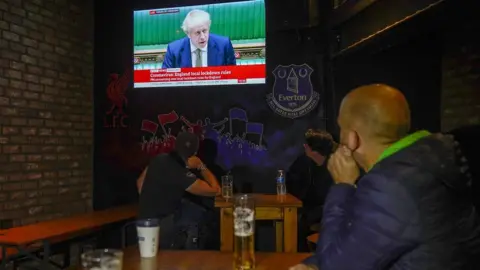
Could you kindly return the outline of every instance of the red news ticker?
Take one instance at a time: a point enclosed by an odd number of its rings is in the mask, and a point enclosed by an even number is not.
[[[248,79],[265,79],[266,73],[265,64],[259,64],[255,65],[225,66],[212,67],[192,68],[160,69],[144,70],[134,70],[134,83],[157,82],[191,81],[208,80],[233,80],[245,81]]]

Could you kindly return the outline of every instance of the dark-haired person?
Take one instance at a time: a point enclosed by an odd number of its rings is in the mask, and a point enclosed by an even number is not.
[[[304,145],[305,153],[297,158],[287,171],[286,182],[288,192],[302,201],[303,206],[300,212],[298,228],[298,251],[307,251],[308,249],[306,238],[311,232],[310,227],[321,222],[323,210],[323,205],[329,189],[333,183],[333,181],[326,167],[326,161],[336,146],[336,145],[330,133],[321,130],[309,129],[305,134],[305,143]]]
[[[186,132],[182,132],[177,135],[174,152],[167,154],[162,154],[155,157],[137,180],[137,185],[140,194],[138,219],[155,218],[163,218],[175,212],[180,206],[186,192],[196,195],[213,197],[220,193],[220,187],[216,178],[201,160],[196,156],[199,146],[199,140],[197,136],[191,133]],[[196,170],[201,175],[203,179],[199,179],[191,170]]]

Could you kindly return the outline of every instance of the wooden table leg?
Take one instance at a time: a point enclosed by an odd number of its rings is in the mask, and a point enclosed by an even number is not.
[[[284,230],[283,221],[274,221],[275,230],[276,240],[276,252],[283,252],[284,246],[284,236],[283,238]]]
[[[221,208],[220,213],[220,250],[223,251],[233,251],[233,216],[232,209],[230,208]]]
[[[297,208],[285,208],[284,211],[284,223],[283,227],[284,245],[284,252],[296,253],[297,251]]]

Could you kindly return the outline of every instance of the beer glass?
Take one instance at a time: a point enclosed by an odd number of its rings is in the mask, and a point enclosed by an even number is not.
[[[234,260],[234,270],[247,270],[255,268],[254,234],[255,230],[255,207],[254,200],[251,196],[244,194],[235,196],[235,199],[233,207],[234,225],[234,252],[233,256]]]
[[[231,175],[225,175],[221,177],[222,183],[222,197],[225,197],[223,198],[228,199],[232,197],[233,195],[233,176]]]
[[[85,252],[81,256],[81,264],[83,270],[99,270],[97,269],[106,270],[122,270],[123,258],[123,252],[119,250],[111,249],[96,249],[98,250],[93,250]]]

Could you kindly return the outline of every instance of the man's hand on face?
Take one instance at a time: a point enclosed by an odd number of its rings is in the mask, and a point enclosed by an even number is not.
[[[335,183],[343,183],[347,184],[354,185],[360,174],[359,168],[355,160],[354,160],[352,151],[345,146],[339,146],[335,152],[331,156],[328,163],[327,167]]]

